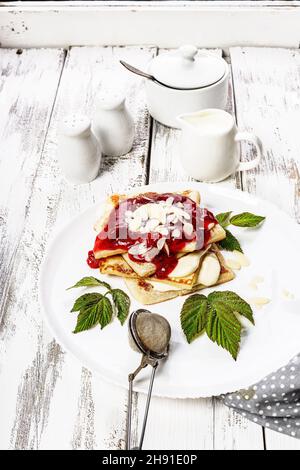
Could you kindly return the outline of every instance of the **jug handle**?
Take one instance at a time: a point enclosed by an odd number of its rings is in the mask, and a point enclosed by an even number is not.
[[[260,162],[262,156],[263,150],[262,143],[261,141],[255,134],[247,132],[237,132],[235,139],[236,143],[244,140],[249,142],[253,144],[256,149],[256,157],[250,161],[244,162],[240,162],[237,171],[244,171],[254,169]]]

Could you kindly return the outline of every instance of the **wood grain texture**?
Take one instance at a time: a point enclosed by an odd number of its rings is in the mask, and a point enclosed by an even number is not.
[[[264,146],[264,153],[262,161],[257,169],[244,173],[242,177],[243,190],[254,193],[274,203],[300,221],[299,203],[300,189],[299,169],[300,163],[299,113],[300,91],[300,51],[296,49],[246,48],[232,48],[230,52],[232,64],[236,110],[238,125],[248,131],[253,132],[261,138]],[[282,435],[266,429],[266,449],[290,449],[300,448],[299,441]],[[251,146],[243,145],[242,150],[243,156],[246,160],[253,158]]]
[[[1,143],[0,150],[0,275],[0,365],[2,386],[0,387],[2,423],[0,433],[0,447],[8,448],[12,440],[16,448],[26,447],[31,448],[39,441],[41,433],[45,426],[53,390],[59,374],[62,357],[51,340],[43,351],[38,347],[31,351],[30,360],[26,361],[27,341],[23,341],[22,327],[25,321],[30,332],[33,319],[24,317],[30,310],[30,300],[36,296],[36,292],[25,298],[24,279],[25,267],[21,277],[17,278],[16,254],[20,247],[33,183],[43,148],[64,61],[65,53],[61,50],[27,50],[21,51],[0,49],[0,139]],[[28,250],[25,246],[22,256],[25,265],[28,261],[27,254]],[[34,427],[28,420],[30,413],[35,415]],[[15,359],[15,363],[8,360],[13,355]],[[22,400],[17,401],[18,396],[23,396]]]
[[[141,81],[122,70],[118,64],[119,57],[144,68],[156,51],[154,47],[75,47],[66,56],[62,50],[29,50],[17,55],[15,50],[0,50],[0,143],[0,223],[1,244],[0,282],[2,322],[0,326],[0,366],[1,378],[0,397],[0,449],[123,449],[125,444],[127,392],[103,381],[83,367],[54,341],[42,320],[38,297],[39,268],[49,239],[56,230],[81,211],[114,191],[126,191],[147,181],[190,181],[179,164],[178,143],[180,133],[154,122],[150,163],[148,159],[151,126]],[[300,188],[299,177],[300,142],[297,129],[299,110],[299,50],[235,48],[231,50],[234,90],[231,83],[227,110],[236,114],[239,126],[258,134],[264,142],[265,151],[263,162],[258,170],[232,177],[220,184],[245,189],[271,200],[300,220],[299,201]],[[92,115],[96,93],[107,86],[124,86],[128,87],[129,107],[136,121],[136,138],[132,153],[120,158],[103,158],[100,177],[89,185],[71,186],[63,180],[56,159],[57,129],[62,116],[74,112]],[[224,406],[217,398],[198,400],[172,400],[152,398],[144,449],[263,449],[263,436],[261,428]],[[139,439],[145,403],[145,395],[134,393],[132,442],[135,446]],[[299,449],[299,441],[266,429],[266,445],[268,449]],[[253,158],[251,149],[246,144],[242,148],[242,159]]]
[[[214,418],[214,422],[215,426],[214,431],[214,450],[263,450],[264,448],[263,433],[262,428],[231,409],[227,408],[219,399],[215,398],[214,401],[214,409],[215,413]]]
[[[25,220],[28,202],[33,181],[44,143],[64,59],[64,52],[60,50],[38,50],[34,49],[21,51],[0,49],[0,106],[1,110],[0,119],[0,179],[1,183],[0,202],[0,290],[1,294],[0,307],[0,321],[5,307],[7,295],[7,281],[13,269],[14,255],[17,249]]]
[[[235,95],[237,106],[237,119],[239,126],[258,135],[264,143],[264,155],[260,166],[255,170],[246,172],[243,177],[243,187],[246,191],[257,194],[274,203],[300,221],[300,187],[299,170],[300,162],[299,115],[300,89],[300,51],[296,49],[247,48],[234,48],[230,49],[233,72]],[[243,144],[243,155],[246,160],[253,158],[253,148]]]
[[[145,448],[166,449],[211,449],[216,448],[225,449],[230,448],[241,449],[249,447],[255,449],[263,448],[263,439],[262,430],[258,427],[253,425],[242,417],[237,417],[233,411],[213,399],[185,400],[172,400],[153,398],[150,411],[147,432],[145,438]],[[190,179],[180,165],[179,147],[180,131],[165,127],[154,120],[153,127],[149,179],[149,183],[168,181],[187,181],[187,186]],[[139,394],[138,405],[138,424],[140,432],[146,398]],[[240,175],[236,174],[219,184],[229,187],[240,187]],[[232,85],[231,80],[227,107],[228,112],[234,112],[234,103]],[[221,55],[221,50],[215,50],[214,54]],[[154,430],[160,429],[159,434]]]
[[[118,59],[122,57],[129,62],[137,61],[144,67],[156,51],[151,48],[105,48],[73,48],[68,54],[62,76],[55,105],[44,146],[40,147],[41,159],[39,164],[31,160],[31,151],[36,149],[36,142],[29,140],[22,164],[34,170],[28,200],[19,199],[18,210],[25,213],[25,221],[20,240],[14,251],[14,268],[9,279],[5,278],[7,293],[1,338],[2,359],[1,372],[6,388],[1,388],[0,413],[5,418],[1,427],[0,443],[3,448],[25,449],[30,448],[119,448],[123,446],[125,434],[126,391],[111,386],[94,377],[54,343],[42,320],[38,299],[38,284],[39,268],[51,233],[82,210],[114,191],[124,191],[145,182],[149,137],[149,117],[145,107],[144,92],[140,79],[131,78],[128,83],[129,107],[134,116],[136,124],[136,138],[133,150],[124,158],[111,158],[104,157],[100,177],[89,185],[73,186],[65,182],[61,175],[56,159],[57,128],[63,115],[73,112],[91,115],[96,93],[109,83],[127,80],[128,75],[119,66]],[[24,108],[27,108],[38,92],[32,84],[24,101]],[[17,191],[12,171],[12,180],[8,187],[8,193]],[[27,121],[22,126],[30,137],[30,127]],[[40,124],[46,126],[45,117],[37,115]],[[37,74],[41,73],[37,65]],[[13,157],[17,159],[18,151]]]
[[[269,450],[300,450],[300,440],[277,432],[272,430],[266,429],[266,448]]]

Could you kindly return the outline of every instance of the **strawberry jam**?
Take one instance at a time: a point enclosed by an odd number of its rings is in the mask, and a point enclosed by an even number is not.
[[[94,268],[99,267],[99,263],[97,259],[97,253],[104,251],[124,250],[126,252],[135,245],[142,244],[148,250],[154,249],[154,254],[161,237],[165,240],[165,245],[163,249],[157,250],[157,254],[150,260],[143,254],[128,254],[133,261],[142,263],[151,261],[156,267],[156,276],[160,278],[166,278],[173,270],[176,266],[178,261],[176,255],[179,251],[180,253],[188,243],[194,242],[196,250],[202,249],[209,242],[210,236],[210,231],[208,227],[211,223],[216,224],[217,222],[212,213],[205,209],[200,207],[193,201],[184,195],[168,193],[161,194],[153,193],[146,193],[120,202],[111,212],[107,224],[97,236],[95,242],[93,251],[89,253],[87,261],[90,267]],[[125,214],[132,213],[141,206],[148,204],[166,204],[172,197],[172,201],[169,205],[171,212],[173,207],[182,210],[181,217],[175,217],[175,222],[170,222],[167,220],[164,226],[168,231],[168,235],[153,230],[142,234],[140,227],[138,231],[133,231],[129,229],[128,221]],[[186,221],[192,226],[191,232],[188,236],[183,228]]]
[[[88,253],[87,261],[86,259],[88,265],[93,269],[95,269],[99,268],[100,264],[100,260],[95,258],[94,251],[92,250],[91,249]]]

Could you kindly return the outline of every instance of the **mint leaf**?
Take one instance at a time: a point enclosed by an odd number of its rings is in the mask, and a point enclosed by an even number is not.
[[[218,242],[218,243],[223,249],[228,251],[232,251],[236,250],[242,253],[243,253],[243,251],[239,242],[233,234],[227,229],[225,229],[226,234],[226,238]]]
[[[236,360],[239,350],[241,335],[241,330],[242,328],[240,323],[227,305],[221,302],[214,302],[213,305],[210,305],[209,312],[206,324],[206,332],[209,338],[220,346],[228,351],[235,360]]]
[[[103,296],[102,294],[98,293],[87,293],[89,294],[84,294],[78,298],[76,300],[72,308],[71,312],[75,312],[79,311],[84,310],[96,304]]]
[[[232,211],[228,211],[230,212],[226,212],[218,214],[215,216],[220,225],[224,228],[230,224],[230,221],[229,221]]]
[[[109,324],[112,318],[113,311],[111,303],[109,299],[105,297],[100,294],[101,296],[98,301],[91,306],[80,311],[77,319],[77,323],[75,329],[73,333],[81,332],[89,329],[99,324],[103,328],[108,324]]]
[[[220,302],[227,305],[231,309],[233,313],[237,313],[243,316],[249,320],[253,325],[255,324],[253,316],[253,312],[251,306],[237,294],[231,291],[215,291],[208,295],[208,300],[211,305],[215,305]]]
[[[207,315],[207,310],[208,304],[207,299],[204,295],[194,294],[187,299],[184,303],[180,314],[181,324],[183,330],[188,342],[189,343],[201,334],[205,327]]]
[[[68,288],[67,290],[74,288],[85,287],[92,287],[101,286],[105,287],[110,290],[111,288],[111,286],[107,283],[104,281],[102,281],[92,276],[88,276],[90,277],[84,277],[74,285]]]
[[[122,325],[123,325],[129,313],[130,303],[130,299],[128,295],[123,291],[120,289],[112,289],[111,292],[113,300],[114,303],[117,311],[117,317]]]
[[[253,214],[249,212],[243,212],[245,213],[238,214],[230,218],[230,223],[233,225],[241,227],[255,227],[263,221],[265,220],[265,217]]]

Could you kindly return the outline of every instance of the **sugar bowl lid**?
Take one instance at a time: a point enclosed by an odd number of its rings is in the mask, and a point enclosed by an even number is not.
[[[227,65],[223,59],[215,56],[207,52],[200,52],[194,45],[185,45],[176,50],[161,54],[154,58],[150,64],[149,71],[157,80],[171,87],[189,89],[204,88],[220,81],[226,73]]]

